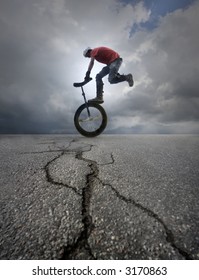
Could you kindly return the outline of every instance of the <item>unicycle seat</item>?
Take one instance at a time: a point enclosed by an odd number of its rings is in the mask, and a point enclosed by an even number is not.
[[[76,87],[81,87],[85,85],[93,79],[91,78],[87,79],[86,78],[83,82],[77,83],[73,83],[73,86]]]

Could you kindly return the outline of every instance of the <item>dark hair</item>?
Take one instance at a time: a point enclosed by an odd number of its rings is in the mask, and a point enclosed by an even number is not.
[[[87,52],[87,54],[91,54],[90,53],[92,50],[93,49],[89,49]]]

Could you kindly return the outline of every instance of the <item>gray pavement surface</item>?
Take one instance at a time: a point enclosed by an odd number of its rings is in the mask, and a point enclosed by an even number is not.
[[[118,259],[122,260],[137,259],[145,260],[152,259],[199,259],[199,136],[179,135],[104,135],[91,139],[76,135],[0,135],[0,259],[99,259]]]

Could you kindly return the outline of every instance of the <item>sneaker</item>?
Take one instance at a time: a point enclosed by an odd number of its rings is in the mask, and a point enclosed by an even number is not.
[[[89,102],[94,102],[100,104],[102,104],[104,102],[102,96],[101,98],[97,97],[89,100],[87,101]]]
[[[131,88],[134,84],[133,78],[132,74],[128,74],[127,76],[126,74],[126,80],[129,84],[129,85]]]

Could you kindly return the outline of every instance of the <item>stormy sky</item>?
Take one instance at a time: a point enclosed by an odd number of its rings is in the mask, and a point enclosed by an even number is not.
[[[129,88],[126,82],[115,85],[110,85],[105,76],[104,81],[104,104],[109,120],[106,133],[199,133],[199,38],[198,34],[199,22],[199,0],[148,0],[143,1],[107,0],[0,0],[0,133],[76,133],[73,122],[74,112],[83,102],[79,89],[73,87],[73,82],[82,81],[88,68],[89,59],[83,57],[82,52],[87,47],[107,46],[117,51],[123,59],[123,63],[120,69],[120,74],[133,73],[135,83],[133,88]],[[93,81],[85,88],[89,98],[95,97],[95,77],[104,65],[95,62],[92,73]]]

